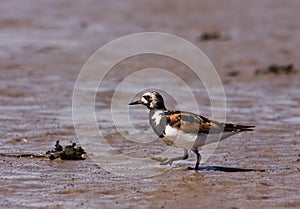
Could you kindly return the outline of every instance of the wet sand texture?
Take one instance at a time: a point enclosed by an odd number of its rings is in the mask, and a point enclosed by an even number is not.
[[[0,136],[1,144],[0,153],[28,153],[38,154],[50,148],[58,140],[64,145],[73,142],[78,144],[72,121],[72,95],[76,78],[86,60],[101,46],[121,36],[137,32],[152,31],[172,33],[190,41],[203,50],[215,66],[223,82],[227,99],[228,121],[253,124],[257,127],[254,132],[234,136],[220,143],[211,157],[202,165],[203,171],[188,171],[186,167],[194,165],[195,157],[192,153],[190,159],[176,163],[161,175],[149,178],[130,178],[119,176],[105,170],[90,158],[82,161],[71,161],[40,159],[1,157],[0,184],[0,208],[186,208],[300,208],[299,164],[300,156],[300,112],[299,73],[255,73],[257,69],[263,69],[274,64],[282,66],[293,64],[294,69],[299,69],[300,52],[299,48],[300,38],[300,1],[295,0],[237,1],[189,1],[155,0],[151,1],[53,0],[49,1],[43,0],[11,0],[0,2]],[[158,56],[151,55],[135,57],[126,60],[115,66],[103,84],[103,91],[96,97],[96,111],[109,112],[111,98],[115,87],[133,70],[152,67],[164,68],[181,75],[185,82],[191,83],[199,97],[199,111],[204,115],[210,112],[210,103],[204,87],[195,83],[193,75],[179,62]],[[162,142],[136,145],[127,141],[105,120],[99,121],[99,126],[116,152],[134,156],[146,156],[158,153],[166,148]],[[132,114],[134,127],[142,132],[143,136],[152,137],[152,132],[143,132],[149,128],[146,109],[137,109]],[[198,39],[209,27],[230,38],[224,40],[217,40],[210,37],[210,41],[202,41]],[[223,168],[261,169],[265,172],[252,171],[246,172],[224,172]],[[170,98],[167,102],[167,107],[176,108],[171,102]],[[182,107],[187,108],[187,101],[182,101]]]

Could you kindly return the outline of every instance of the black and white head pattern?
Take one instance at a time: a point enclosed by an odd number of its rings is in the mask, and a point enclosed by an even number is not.
[[[142,104],[146,106],[147,108],[151,110],[154,109],[160,109],[165,110],[164,102],[163,97],[157,92],[153,91],[151,92],[147,92],[143,94],[141,100],[140,100]]]

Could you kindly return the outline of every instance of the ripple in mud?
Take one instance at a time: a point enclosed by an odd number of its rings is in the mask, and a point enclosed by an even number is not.
[[[1,96],[14,97],[19,97],[26,96],[26,93],[24,91],[15,89],[13,88],[6,88],[4,89],[0,89],[0,94]]]
[[[290,118],[284,119],[283,122],[295,125],[296,124],[300,124],[300,117],[292,117]]]

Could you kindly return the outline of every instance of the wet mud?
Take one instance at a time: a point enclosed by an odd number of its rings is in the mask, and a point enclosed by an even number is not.
[[[106,169],[107,163],[94,161],[95,153],[84,160],[51,160],[43,158],[0,156],[0,208],[7,208],[229,208],[300,208],[300,172],[300,110],[300,73],[256,73],[257,69],[270,71],[269,65],[288,66],[291,62],[294,70],[300,69],[300,42],[299,1],[270,0],[266,1],[200,1],[119,1],[73,0],[33,1],[11,0],[0,2],[0,11],[0,154],[28,154],[38,155],[53,146],[58,139],[63,146],[74,142],[81,147],[81,140],[77,139],[72,118],[72,95],[77,76],[87,59],[101,46],[121,36],[137,32],[152,31],[165,32],[177,35],[190,41],[204,51],[215,66],[224,85],[227,103],[227,121],[255,125],[255,131],[234,136],[221,142],[208,160],[202,162],[200,171],[186,169],[194,165],[195,157],[192,153],[188,160],[175,163],[171,166],[150,165],[149,172],[164,169],[159,176],[135,177],[138,172],[148,170],[143,167],[131,170],[126,168],[138,162],[130,159],[119,172],[126,172],[127,176],[119,175],[113,170]],[[107,143],[113,148],[107,158],[122,154],[134,158],[145,158],[160,154],[169,149],[159,140],[155,140],[155,135],[149,128],[146,110],[142,108],[130,109],[131,129],[125,123],[118,131],[112,122],[110,108],[115,88],[131,73],[139,69],[151,67],[169,69],[190,85],[196,95],[200,113],[210,117],[210,102],[205,88],[182,63],[156,55],[131,57],[114,66],[101,85],[95,101],[97,122]],[[178,102],[185,111],[192,111],[184,94],[179,92],[182,101],[175,101],[167,95],[166,106],[172,109],[178,108]],[[220,34],[231,37],[225,41],[213,38],[208,41],[199,41],[199,37],[209,28],[213,28]],[[139,79],[135,83],[151,81],[170,85],[171,81],[152,77]],[[118,95],[119,107],[128,107],[129,100],[126,93]],[[151,141],[147,143],[138,143],[125,139],[123,135]],[[89,146],[94,147],[94,140],[82,148],[89,154]],[[129,91],[140,93],[134,82]],[[113,161],[111,168],[115,168],[121,162]]]

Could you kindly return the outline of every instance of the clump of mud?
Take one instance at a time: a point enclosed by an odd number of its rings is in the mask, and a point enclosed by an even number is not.
[[[263,69],[258,69],[255,71],[255,75],[259,75],[272,74],[276,75],[289,74],[296,73],[297,71],[294,66],[293,64],[284,65],[272,64],[267,67]]]
[[[59,143],[59,141],[56,141],[55,148],[54,150],[50,150],[45,153],[41,154],[33,154],[29,153],[19,154],[6,154],[0,153],[0,156],[13,157],[21,158],[25,157],[34,158],[44,158],[52,160],[58,159],[65,160],[82,160],[86,159],[86,154],[85,150],[81,147],[76,147],[76,143],[72,143],[71,145],[66,145],[68,146],[62,147]]]
[[[240,72],[238,71],[232,71],[227,74],[227,75],[231,77],[236,77],[240,75]]]
[[[50,160],[53,160],[59,158],[63,160],[83,160],[85,159],[85,155],[86,153],[82,147],[76,147],[76,143],[72,143],[72,145],[68,145],[63,148],[59,143],[59,141],[57,141],[55,145],[55,148],[56,149],[47,151],[46,154]]]
[[[227,35],[215,29],[207,29],[205,30],[201,33],[201,34],[198,39],[200,40],[198,41],[203,41],[218,40],[225,41],[230,39],[231,38]]]

